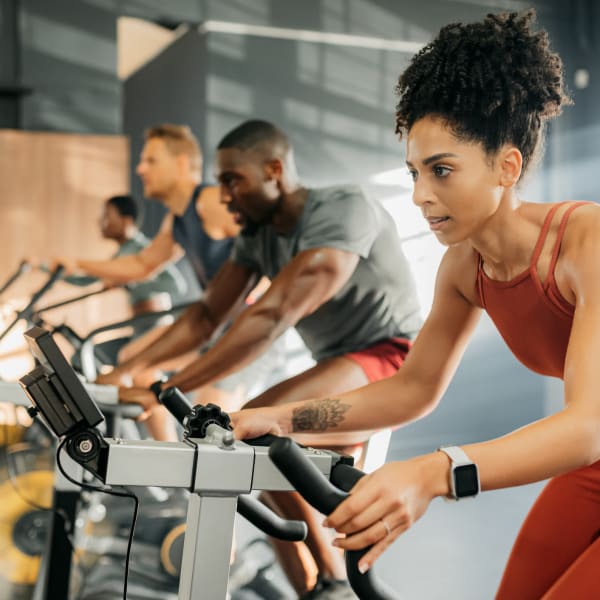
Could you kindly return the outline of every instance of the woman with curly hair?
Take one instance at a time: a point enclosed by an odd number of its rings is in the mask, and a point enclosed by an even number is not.
[[[448,386],[481,313],[485,309],[515,356],[534,372],[564,379],[565,409],[500,438],[434,452],[405,461],[389,463],[359,481],[348,498],[325,521],[344,536],[334,542],[343,549],[358,549],[374,544],[361,560],[360,569],[367,570],[384,550],[424,513],[432,499],[439,496],[459,499],[479,492],[551,479],[529,513],[515,544],[497,594],[497,600],[600,598],[600,370],[596,362],[600,352],[600,210],[595,204],[580,202],[541,204],[521,200],[516,186],[542,146],[545,123],[570,102],[563,89],[562,60],[550,50],[546,31],[533,31],[534,11],[522,13],[490,15],[480,23],[447,25],[414,59],[399,79],[396,131],[406,135],[408,167],[414,180],[414,200],[440,242],[448,247],[439,268],[432,309],[403,367],[393,377],[337,397],[237,413],[233,418],[238,437],[252,437],[269,431],[286,434],[374,429],[411,422],[433,411]]]

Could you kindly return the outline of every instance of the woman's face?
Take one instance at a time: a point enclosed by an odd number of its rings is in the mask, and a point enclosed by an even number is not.
[[[413,203],[419,207],[439,241],[445,245],[457,244],[476,234],[497,210],[505,188],[501,186],[498,169],[479,143],[458,141],[441,119],[429,116],[421,119],[414,124],[407,137],[407,164],[414,181]]]

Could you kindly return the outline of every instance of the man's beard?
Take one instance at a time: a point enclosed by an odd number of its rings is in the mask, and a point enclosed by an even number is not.
[[[249,218],[245,215],[245,224],[241,231],[241,234],[248,237],[251,237],[255,235],[261,227],[265,226],[271,223],[273,217],[277,211],[280,207],[283,201],[283,196],[281,195],[275,204],[264,218],[260,222],[254,221]]]

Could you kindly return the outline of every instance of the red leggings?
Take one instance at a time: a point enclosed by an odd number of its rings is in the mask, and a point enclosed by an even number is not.
[[[529,513],[517,538],[496,596],[496,600],[583,600],[600,599],[600,461],[591,465],[552,479],[544,489]]]

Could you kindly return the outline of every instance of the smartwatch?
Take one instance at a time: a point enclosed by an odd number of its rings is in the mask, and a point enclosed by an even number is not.
[[[448,447],[440,447],[438,450],[445,453],[451,460],[450,473],[450,492],[448,499],[457,501],[461,499],[474,497],[480,492],[480,484],[477,465],[471,461],[464,451],[459,446],[450,446]]]

